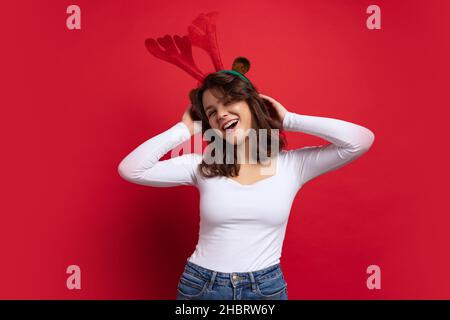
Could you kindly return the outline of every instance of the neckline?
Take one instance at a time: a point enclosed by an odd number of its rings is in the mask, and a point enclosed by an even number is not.
[[[262,179],[250,184],[242,184],[239,182],[229,177],[223,176],[224,179],[225,177],[225,181],[227,181],[236,185],[240,187],[248,188],[249,187],[253,187],[262,183],[268,180],[272,180],[278,176],[279,175],[280,165],[279,166],[280,158],[280,153],[278,153],[276,161],[276,170],[275,174],[269,177]]]

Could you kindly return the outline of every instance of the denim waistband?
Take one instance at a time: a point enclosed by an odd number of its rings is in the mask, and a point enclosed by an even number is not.
[[[188,260],[187,259],[185,267],[185,272],[190,272],[195,274],[212,283],[216,282],[225,285],[232,283],[233,285],[246,284],[250,283],[255,286],[255,282],[262,282],[265,280],[281,276],[282,272],[280,263],[275,264],[270,266],[263,269],[258,270],[249,272],[233,272],[229,273],[221,272],[209,269],[198,265]]]

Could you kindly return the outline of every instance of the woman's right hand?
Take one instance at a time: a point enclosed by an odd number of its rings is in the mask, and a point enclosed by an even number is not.
[[[194,133],[194,122],[191,115],[192,109],[192,105],[188,106],[183,115],[181,121],[188,127],[191,134],[192,136]]]

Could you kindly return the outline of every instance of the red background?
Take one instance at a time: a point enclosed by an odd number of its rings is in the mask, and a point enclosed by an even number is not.
[[[197,82],[179,69],[150,55],[145,49],[144,40],[170,34],[187,35],[187,25],[202,12],[219,11],[217,34],[224,64],[229,69],[234,58],[242,54],[251,60],[252,68],[248,75],[261,91],[277,99],[290,111],[310,115],[333,117],[361,124],[371,129],[376,136],[372,150],[355,162],[311,181],[299,192],[293,206],[286,235],[281,263],[289,286],[289,299],[450,299],[449,225],[447,152],[448,106],[449,6],[447,1],[220,1],[12,1],[1,6],[2,53],[2,169],[0,299],[174,299],[178,280],[186,259],[194,251],[198,230],[198,191],[193,187],[155,188],[130,184],[119,177],[117,170],[118,163],[139,144],[179,122],[188,102],[188,92]],[[81,7],[81,30],[67,30],[66,25],[66,7],[75,3]],[[366,29],[366,7],[375,3],[381,7],[381,30]],[[366,267],[372,264],[381,266],[381,291],[366,288]],[[71,263],[81,267],[81,290],[67,290],[66,269]],[[318,137],[288,132],[289,148],[323,143]],[[206,72],[213,71],[211,62],[204,52],[195,47],[193,53],[199,67]]]

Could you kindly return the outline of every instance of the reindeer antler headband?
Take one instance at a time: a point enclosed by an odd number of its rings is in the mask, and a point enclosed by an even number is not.
[[[200,14],[192,23],[188,28],[188,35],[182,37],[174,34],[173,38],[169,35],[157,38],[157,42],[152,38],[145,39],[145,45],[148,51],[157,58],[168,62],[177,66],[199,81],[200,85],[206,76],[195,64],[192,54],[192,45],[196,46],[206,51],[212,60],[216,72],[222,72],[239,76],[242,80],[251,83],[243,74],[249,70],[250,65],[247,59],[243,57],[236,58],[233,63],[232,70],[224,69],[221,59],[216,36],[216,27],[215,23],[218,16],[218,12],[212,12],[205,14]],[[165,50],[161,49],[158,44],[164,48]]]

